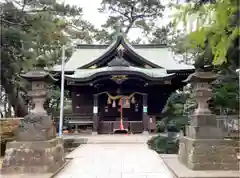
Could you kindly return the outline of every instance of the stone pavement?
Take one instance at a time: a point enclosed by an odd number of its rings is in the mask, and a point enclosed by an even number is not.
[[[80,146],[66,157],[72,159],[70,163],[55,177],[57,178],[121,178],[173,178],[173,176],[157,153],[149,149],[146,144],[140,143],[136,144],[88,144]]]

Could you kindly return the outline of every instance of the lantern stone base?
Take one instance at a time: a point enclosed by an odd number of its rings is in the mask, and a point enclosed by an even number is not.
[[[7,143],[7,147],[5,152],[5,156],[3,162],[1,170],[2,174],[15,174],[20,173],[18,174],[35,173],[53,173],[63,165],[65,161],[64,154],[63,140],[60,138],[53,138],[55,139],[44,141],[32,141],[34,142],[29,141],[25,142],[23,141],[19,142],[15,141]]]
[[[187,167],[192,170],[237,170],[239,169],[238,160],[237,156],[236,151],[237,142],[233,140],[219,139],[194,139],[187,137],[183,137],[180,139],[178,159],[182,163]]]
[[[230,170],[232,171],[224,170],[192,170],[188,168],[178,160],[178,155],[172,154],[160,154],[160,158],[161,157],[168,168],[172,173],[174,178],[239,178],[239,170]]]
[[[198,139],[220,139],[224,138],[224,134],[222,130],[220,128],[209,126],[187,126],[186,129],[186,135],[191,138]]]

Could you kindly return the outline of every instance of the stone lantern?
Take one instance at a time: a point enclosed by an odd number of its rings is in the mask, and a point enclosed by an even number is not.
[[[20,76],[30,82],[30,89],[28,92],[28,97],[29,95],[32,99],[34,104],[35,105],[33,110],[29,111],[34,114],[39,114],[46,115],[46,112],[44,108],[43,107],[47,94],[47,84],[54,81],[55,80],[48,72],[41,70],[37,70],[35,71],[31,71],[25,74],[23,74]]]
[[[194,113],[191,116],[190,125],[186,130],[186,135],[190,136],[192,138],[223,138],[223,133],[221,129],[217,128],[216,117],[210,110],[208,104],[209,99],[211,99],[213,95],[211,87],[211,83],[215,80],[216,80],[217,76],[212,72],[210,67],[207,67],[203,69],[197,69],[195,73],[191,74],[185,81],[186,82],[192,83],[194,87],[194,92],[192,96],[196,101],[198,106]]]
[[[208,105],[208,101],[213,95],[211,87],[211,83],[218,77],[213,73],[211,67],[206,68],[197,70],[192,74],[184,81],[194,84],[194,89],[193,98],[197,101],[198,106],[194,113],[191,115],[190,122],[189,126],[186,126],[186,136],[181,136],[179,146],[179,152],[178,157],[180,162],[187,166],[189,169],[196,170],[238,170],[238,162],[236,153],[234,149],[237,143],[233,140],[224,139],[223,132],[221,128],[217,127],[217,123],[216,117],[209,109]]]
[[[21,75],[20,76],[30,82],[30,89],[28,92],[28,97],[29,95],[32,99],[34,104],[35,105],[33,110],[29,111],[34,114],[38,114],[47,115],[43,105],[46,99],[47,93],[47,89],[48,83],[51,83],[55,81],[55,79],[47,72],[43,70],[34,70],[36,71],[31,71]]]
[[[30,82],[31,86],[28,94],[32,99],[34,104],[34,108],[24,118],[21,122],[19,127],[14,131],[15,139],[17,141],[7,143],[7,147],[1,170],[3,174],[10,174],[14,173],[16,174],[49,173],[53,173],[62,166],[65,160],[64,155],[63,140],[60,138],[56,138],[56,131],[54,127],[50,115],[49,117],[43,107],[47,94],[47,84],[56,80],[47,72],[39,69],[24,74],[20,76]]]

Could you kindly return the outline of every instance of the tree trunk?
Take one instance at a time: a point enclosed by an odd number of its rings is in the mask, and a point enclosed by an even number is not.
[[[7,95],[5,95],[4,102],[4,117],[7,117]]]
[[[23,117],[28,114],[27,105],[22,97],[18,92],[15,86],[11,84],[11,87],[10,85],[4,86],[6,92],[8,97],[9,103],[11,103],[16,117]]]
[[[3,83],[1,83],[6,92],[9,103],[11,103],[14,111],[15,113],[15,117],[23,117],[27,115],[28,113],[27,105],[23,98],[20,94],[15,84],[11,82],[8,81],[11,79],[7,80],[3,77],[1,78],[2,82]]]
[[[7,117],[11,117],[12,115],[12,105],[9,99],[8,100],[8,104],[7,108],[8,106],[7,111]]]
[[[21,96],[16,93],[11,93],[9,97],[13,107],[15,114],[16,117],[23,117],[27,115],[28,113],[27,105],[22,97],[23,96]]]

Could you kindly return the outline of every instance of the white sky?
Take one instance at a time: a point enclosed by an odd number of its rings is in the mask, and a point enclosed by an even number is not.
[[[95,26],[99,28],[100,28],[102,24],[106,21],[108,16],[107,14],[100,13],[99,14],[98,9],[102,0],[65,0],[65,2],[66,4],[77,5],[83,8],[83,19],[84,19],[90,22]],[[139,37],[142,37],[141,31],[137,29],[131,29],[129,32],[129,37],[133,40]],[[166,10],[165,13],[165,17],[164,17],[158,22],[159,26],[167,24],[169,21],[168,15],[169,16],[171,12],[168,10]],[[167,0],[161,0],[167,2],[169,1]]]

